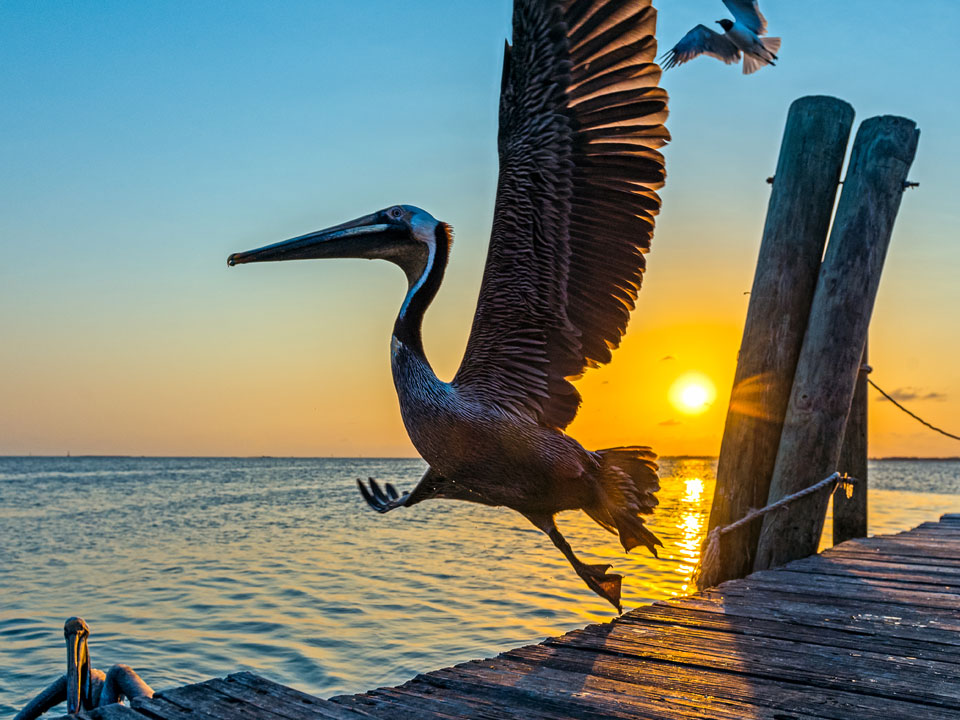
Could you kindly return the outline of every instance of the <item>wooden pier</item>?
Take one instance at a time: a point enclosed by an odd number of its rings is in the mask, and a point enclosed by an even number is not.
[[[591,626],[486,660],[479,660],[417,676],[401,686],[323,700],[244,672],[162,692],[152,699],[135,701],[132,708],[114,704],[79,717],[104,720],[343,720],[421,718],[651,718],[673,720],[691,718],[788,720],[795,718],[960,719],[960,515],[951,515],[901,534],[848,541],[821,554],[698,593],[633,610],[612,623]]]

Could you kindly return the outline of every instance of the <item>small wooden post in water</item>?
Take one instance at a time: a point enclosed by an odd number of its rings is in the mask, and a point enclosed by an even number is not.
[[[848,103],[833,97],[813,96],[797,99],[789,110],[771,195],[720,452],[716,488],[710,518],[710,529],[725,526],[743,517],[750,509],[765,506],[793,377],[804,334],[855,112]],[[746,576],[751,570],[761,523],[757,522],[724,537],[719,549],[719,560],[712,575],[717,582]]]
[[[885,116],[868,119],[859,128],[816,290],[789,401],[767,502],[772,503],[818,482],[837,470],[844,429],[850,408],[883,264],[907,177],[916,152],[919,133],[914,122],[902,117]],[[753,569],[763,570],[814,554],[819,546],[829,493],[818,493],[783,511],[765,515]]]
[[[868,487],[867,462],[868,454],[867,431],[867,375],[869,371],[867,364],[867,346],[865,343],[850,411],[847,421],[837,469],[853,478],[849,497],[847,487],[841,485],[835,492],[833,498],[833,543],[838,544],[850,539],[866,537],[868,530],[867,514],[868,504]]]

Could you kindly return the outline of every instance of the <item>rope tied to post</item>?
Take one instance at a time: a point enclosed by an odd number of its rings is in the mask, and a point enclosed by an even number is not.
[[[699,589],[716,585],[720,541],[721,537],[775,510],[781,509],[802,498],[817,492],[829,486],[832,493],[841,484],[846,484],[849,490],[854,479],[839,472],[835,472],[826,478],[804,489],[783,498],[762,508],[750,510],[745,516],[734,522],[725,526],[715,528],[708,533],[702,542],[700,558],[693,572],[693,578]]]

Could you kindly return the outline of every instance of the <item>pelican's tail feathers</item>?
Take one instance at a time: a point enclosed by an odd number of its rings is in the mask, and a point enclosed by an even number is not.
[[[631,446],[606,449],[597,451],[601,459],[601,465],[597,477],[600,488],[600,499],[597,505],[584,509],[592,519],[609,531],[618,534],[624,549],[628,551],[640,545],[647,547],[653,555],[657,555],[656,546],[662,546],[662,542],[644,526],[642,516],[651,514],[658,503],[655,493],[659,490],[658,466],[655,461],[656,456],[648,446]]]

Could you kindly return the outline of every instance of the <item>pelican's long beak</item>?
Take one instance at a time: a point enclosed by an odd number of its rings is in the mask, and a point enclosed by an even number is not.
[[[84,709],[89,709],[89,697],[91,685],[90,670],[90,661],[87,643],[89,628],[82,618],[74,617],[67,620],[64,626],[64,633],[67,649],[67,714],[75,714]]]
[[[231,254],[227,261],[229,266],[246,263],[306,259],[333,258],[364,258],[381,257],[384,246],[398,237],[405,226],[391,223],[381,214],[372,214],[329,228],[245,252]]]

